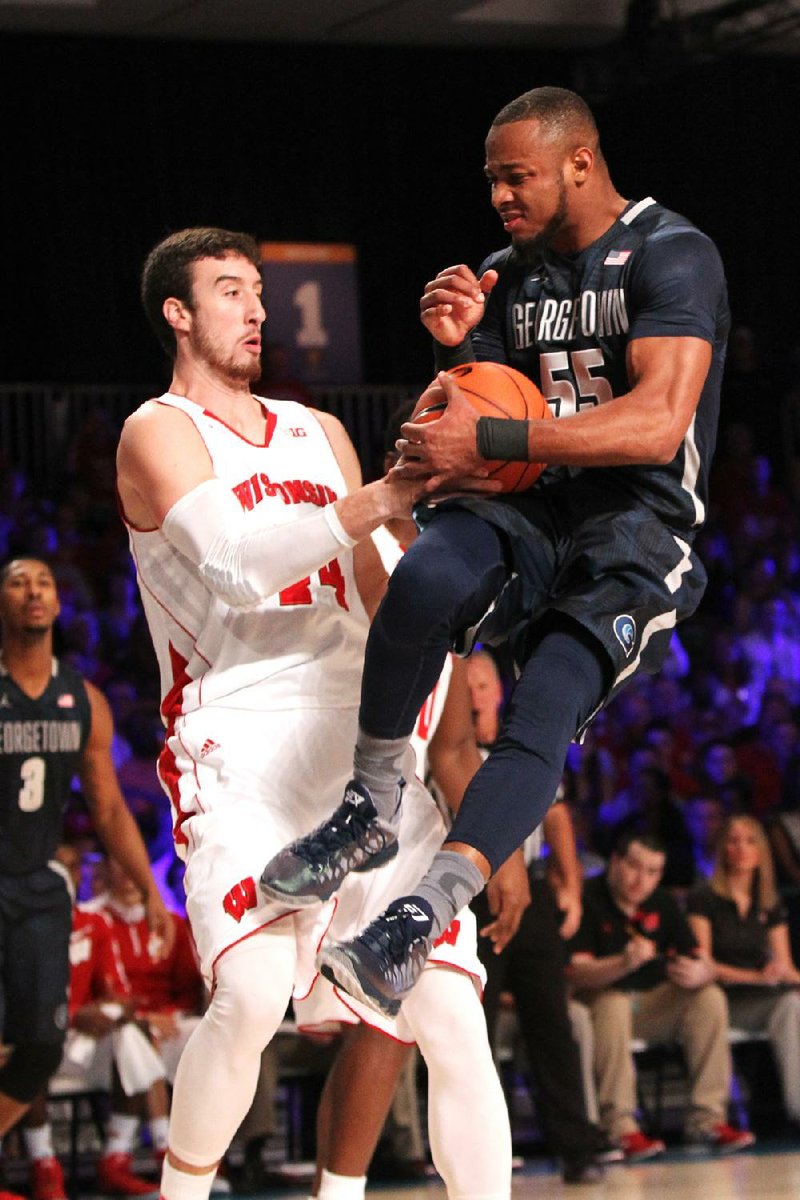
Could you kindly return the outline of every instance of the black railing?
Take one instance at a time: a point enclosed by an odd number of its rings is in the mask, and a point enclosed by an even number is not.
[[[4,461],[22,469],[36,492],[51,492],[63,478],[70,448],[86,422],[96,413],[102,413],[112,428],[118,431],[125,419],[142,401],[164,390],[143,385],[117,386],[22,383],[0,385],[0,465]],[[366,475],[379,471],[387,419],[401,402],[420,393],[423,385],[388,385],[316,386],[309,387],[315,406],[338,417],[350,434]]]

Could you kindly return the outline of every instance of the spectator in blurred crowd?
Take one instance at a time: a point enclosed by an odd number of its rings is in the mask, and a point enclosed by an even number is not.
[[[737,1028],[768,1034],[782,1082],[785,1108],[791,1120],[800,1126],[800,975],[791,955],[786,913],[777,893],[770,847],[762,825],[752,816],[742,814],[729,817],[721,835],[713,873],[708,883],[691,892],[688,903],[689,922],[702,953],[711,959],[717,980],[726,991],[731,1023]]]
[[[750,1132],[733,1129],[726,1120],[731,1075],[726,998],[713,982],[714,972],[707,958],[698,951],[696,940],[675,898],[660,883],[666,859],[662,845],[649,835],[630,834],[613,852],[606,872],[583,884],[583,915],[579,931],[571,943],[569,974],[578,998],[589,1007],[594,1027],[597,1088],[601,1123],[606,1133],[620,1144],[628,1161],[642,1161],[664,1152],[665,1143],[642,1132],[637,1121],[636,1074],[630,1047],[632,1037],[653,1041],[677,1041],[685,1052],[691,1095],[684,1123],[687,1139],[726,1152],[741,1150],[755,1140]]]
[[[719,797],[699,793],[688,799],[684,807],[684,816],[691,840],[693,853],[695,883],[708,879],[713,872],[718,841],[726,818],[726,812]]]

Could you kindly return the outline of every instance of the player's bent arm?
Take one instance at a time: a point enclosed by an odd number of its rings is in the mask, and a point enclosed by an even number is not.
[[[436,379],[448,398],[447,408],[441,419],[424,424],[405,423],[400,430],[404,440],[397,447],[419,461],[402,460],[403,475],[411,479],[424,468],[447,479],[476,472],[485,457],[583,467],[671,463],[693,418],[711,361],[711,344],[698,337],[653,337],[635,339],[628,347],[628,375],[632,385],[628,393],[556,421],[545,419],[524,421],[479,417],[451,377],[441,373]],[[502,439],[502,452],[491,453],[486,449],[496,436]]]
[[[555,465],[580,466],[621,466],[645,463],[667,464],[674,458],[693,418],[711,362],[712,348],[705,340],[693,337],[653,337],[636,339],[628,347],[628,376],[632,385],[627,393],[608,402],[555,421],[540,420],[528,422],[528,459]]]
[[[143,527],[159,527],[177,550],[194,565],[207,587],[232,607],[249,608],[318,569],[369,534],[389,517],[409,515],[411,506],[426,487],[421,481],[381,480],[356,490],[301,521],[253,529],[230,487],[214,475],[205,445],[187,415],[155,404],[126,423],[118,454],[118,487],[127,518],[139,526],[143,505],[149,516]],[[355,454],[338,422],[324,423],[347,479],[359,478]],[[173,449],[173,442],[183,439],[180,449]]]
[[[84,795],[90,810],[95,829],[107,852],[116,859],[140,889],[144,898],[150,927],[163,939],[165,948],[171,947],[174,936],[173,925],[159,892],[150,868],[148,853],[141,834],[120,790],[111,755],[113,725],[110,708],[104,696],[91,683],[85,682],[91,708],[91,730],[82,755],[79,773]]]
[[[338,517],[352,544],[360,542],[391,517],[408,517],[415,502],[429,489],[425,482],[411,483],[390,472],[377,481],[364,485],[356,452],[342,424],[328,413],[316,412],[317,417],[324,428],[347,484],[348,494],[333,505]]]

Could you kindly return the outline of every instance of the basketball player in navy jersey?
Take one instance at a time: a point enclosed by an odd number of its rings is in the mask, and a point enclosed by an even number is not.
[[[713,243],[688,221],[651,200],[621,197],[609,175],[592,113],[580,97],[561,88],[538,88],[512,101],[496,117],[487,136],[485,171],[492,201],[512,245],[488,258],[476,275],[464,264],[445,269],[424,289],[420,317],[434,338],[438,367],[485,358],[520,368],[539,385],[558,420],[519,421],[478,417],[451,377],[439,373],[430,393],[447,398],[448,409],[437,423],[405,426],[406,477],[426,469],[450,480],[491,459],[544,461],[552,467],[528,493],[497,498],[463,498],[418,513],[426,528],[395,571],[368,639],[354,771],[345,799],[376,811],[383,828],[395,820],[401,789],[396,761],[449,648],[510,639],[519,675],[500,738],[470,787],[442,851],[412,896],[403,896],[352,942],[327,945],[320,958],[323,971],[376,1008],[391,1012],[416,981],[431,944],[461,905],[478,893],[495,870],[541,821],[558,787],[570,741],[633,673],[659,669],[676,623],[695,611],[707,579],[691,545],[705,516],[709,466],[714,446],[729,316],[723,267]],[[326,826],[269,861],[262,878],[265,892],[311,903],[334,887],[353,862],[353,848],[336,845]]]
[[[166,948],[172,941],[171,922],[151,873],[146,847],[116,781],[111,755],[112,723],[110,709],[101,692],[53,656],[52,629],[60,609],[56,585],[49,566],[36,558],[17,558],[0,569],[0,795],[0,1023],[3,1043],[14,1048],[0,1071],[0,1136],[18,1121],[59,1066],[66,1029],[72,902],[64,870],[52,862],[62,837],[63,811],[74,776],[78,773],[98,836],[136,881],[143,896],[150,929]]]

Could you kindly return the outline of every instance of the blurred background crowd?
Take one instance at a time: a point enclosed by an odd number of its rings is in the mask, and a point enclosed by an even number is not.
[[[679,627],[666,668],[657,677],[636,679],[593,723],[582,745],[573,745],[564,782],[587,875],[600,870],[620,832],[632,828],[658,833],[670,847],[664,882],[681,892],[709,872],[714,832],[727,814],[744,810],[757,816],[769,831],[781,886],[788,904],[796,957],[800,941],[800,362],[760,354],[751,329],[738,324],[731,335],[708,521],[698,537],[710,581],[697,615]],[[153,766],[161,744],[157,673],[114,490],[114,461],[119,428],[100,406],[69,432],[60,457],[64,471],[45,488],[34,489],[23,464],[4,461],[0,475],[0,560],[15,554],[40,555],[54,566],[61,598],[60,654],[105,692],[113,708],[116,729],[114,755],[122,789],[147,841],[166,896],[179,909],[182,902],[180,874],[172,852],[169,812]],[[73,794],[66,830],[90,857],[96,848],[80,793]],[[357,444],[366,477],[380,470],[370,446]],[[511,667],[499,654],[498,665],[506,679]]]
[[[582,743],[571,747],[563,783],[586,878],[603,871],[620,836],[631,831],[654,834],[668,849],[663,882],[681,901],[713,871],[717,838],[729,814],[755,815],[767,834],[781,896],[786,908],[794,960],[800,962],[800,361],[761,354],[750,327],[735,325],[731,338],[708,519],[698,538],[710,581],[697,615],[679,627],[666,666],[657,677],[639,677],[594,720]],[[106,693],[116,721],[113,756],[123,794],[142,831],[164,899],[177,914],[184,913],[181,865],[174,855],[169,807],[154,768],[163,739],[156,664],[144,619],[125,532],[117,510],[114,481],[118,423],[99,405],[65,433],[57,458],[63,468],[42,487],[21,462],[0,463],[0,561],[15,555],[41,556],[52,565],[63,605],[56,632],[57,653]],[[76,780],[66,815],[66,836],[82,857],[79,899],[90,900],[106,886],[103,858]],[[286,396],[314,403],[311,391],[266,372],[256,393]],[[366,478],[379,475],[382,461],[362,433],[363,422],[351,429]],[[267,1132],[274,1127],[275,1065],[266,1087]],[[493,652],[502,679],[509,685],[512,667],[501,650]],[[258,1153],[269,1136],[262,1131],[252,1139]]]

